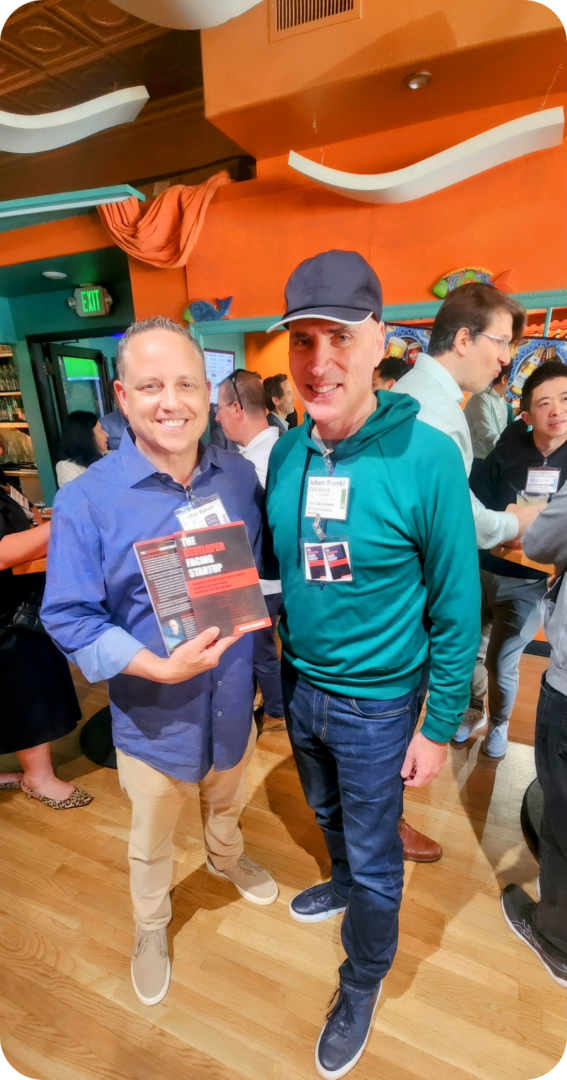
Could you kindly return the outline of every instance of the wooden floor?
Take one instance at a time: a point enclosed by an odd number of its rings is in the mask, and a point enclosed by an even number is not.
[[[190,797],[179,830],[170,945],[173,959],[173,983],[164,1004],[147,1009],[135,998],[129,975],[132,929],[126,850],[130,810],[119,790],[116,772],[93,767],[80,756],[75,735],[55,746],[60,776],[78,781],[97,796],[89,808],[58,814],[15,792],[0,793],[0,1020],[2,1048],[9,1062],[23,1074],[47,1080],[302,1080],[315,1076],[314,1047],[342,955],[339,919],[308,927],[291,921],[286,905],[297,891],[328,876],[328,863],[318,830],[303,799],[286,735],[262,736],[249,773],[249,802],[242,821],[247,851],[271,870],[281,887],[278,903],[258,909],[237,898],[230,884],[212,878],[205,872],[197,798]],[[470,747],[451,750],[449,763],[430,788],[408,794],[405,813],[412,823],[441,841],[446,855],[436,866],[407,865],[399,951],[385,984],[368,1050],[352,1075],[354,1080],[529,1080],[546,1074],[560,1059],[566,1043],[565,995],[505,925],[499,907],[500,888],[508,882],[521,883],[533,896],[537,866],[525,848],[518,821],[523,792],[533,776],[533,724],[542,659],[524,656],[510,749],[502,763],[489,762],[479,751],[479,739]],[[105,702],[104,691],[79,684],[86,718]]]

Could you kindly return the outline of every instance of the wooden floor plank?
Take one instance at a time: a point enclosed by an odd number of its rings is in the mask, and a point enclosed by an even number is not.
[[[116,771],[94,767],[81,758],[76,733],[53,747],[60,774],[81,784],[96,796],[88,808],[60,815],[16,792],[0,792],[0,1036],[7,1057],[17,1070],[41,1080],[300,1080],[315,1079],[314,1048],[343,956],[338,919],[307,927],[290,920],[288,905],[295,892],[329,876],[323,840],[303,796],[286,734],[261,738],[248,772],[248,804],[241,820],[247,851],[273,871],[281,888],[277,903],[265,909],[239,899],[228,882],[210,877],[205,870],[197,790],[189,793],[176,836],[170,951],[173,959],[172,988],[163,1003],[150,1009],[140,1004],[133,991],[129,972],[133,933],[126,850],[131,807],[120,791]],[[448,764],[430,788],[407,792],[405,812],[411,823],[443,843],[444,858],[433,866],[406,865],[399,950],[385,985],[368,1048],[353,1074],[353,1080],[530,1080],[549,1071],[561,1057],[566,1038],[565,997],[535,958],[507,928],[500,911],[500,890],[509,880],[522,884],[534,898],[537,865],[525,847],[519,824],[520,798],[535,773],[533,758],[534,716],[543,659],[529,656],[522,659],[520,691],[510,729],[511,741],[506,759],[495,764],[478,752],[482,734],[463,747],[450,749]],[[75,672],[85,717],[106,703],[103,688],[90,686]],[[0,768],[14,768],[13,758],[5,757]]]

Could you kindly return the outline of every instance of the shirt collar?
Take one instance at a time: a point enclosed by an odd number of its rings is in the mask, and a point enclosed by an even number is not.
[[[448,370],[433,357],[423,353],[419,353],[415,363],[415,369],[425,372],[434,378],[451,397],[460,402],[464,399],[464,395],[457,383]]]
[[[152,476],[159,476],[163,475],[156,467],[136,446],[134,433],[131,428],[127,427],[125,434],[116,453],[120,460],[130,487],[134,487],[135,485]],[[211,466],[219,469],[223,469],[217,458],[217,448],[213,446],[206,446],[200,440],[199,445],[199,460],[197,468],[201,474],[207,471]]]

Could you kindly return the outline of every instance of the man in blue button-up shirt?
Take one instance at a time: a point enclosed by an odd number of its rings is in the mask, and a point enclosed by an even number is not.
[[[58,494],[54,508],[46,590],[42,617],[49,634],[91,682],[108,679],[120,783],[134,806],[129,851],[132,893],[137,934],[131,969],[135,990],[144,1004],[155,1004],[166,995],[170,977],[166,929],[171,916],[170,889],[173,867],[173,834],[190,782],[199,783],[209,872],[229,878],[245,898],[260,905],[274,902],[278,888],[265,870],[245,857],[238,821],[245,797],[245,765],[254,747],[252,658],[253,635],[218,640],[219,630],[213,627],[178,648],[168,657],[133,548],[135,542],[170,534],[180,528],[174,512],[195,497],[218,494],[232,520],[244,520],[256,559],[260,552],[262,492],[251,464],[238,455],[199,442],[208,422],[208,388],[202,350],[184,328],[160,317],[132,325],[119,344],[117,393],[129,424],[118,451],[98,462]]]

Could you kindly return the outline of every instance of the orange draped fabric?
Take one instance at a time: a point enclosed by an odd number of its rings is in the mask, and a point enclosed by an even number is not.
[[[185,266],[199,236],[208,205],[218,188],[231,182],[231,178],[225,170],[214,175],[198,186],[175,185],[162,193],[142,212],[143,204],[133,197],[121,203],[99,205],[98,210],[103,222],[118,246],[134,258],[158,268],[173,269]]]

